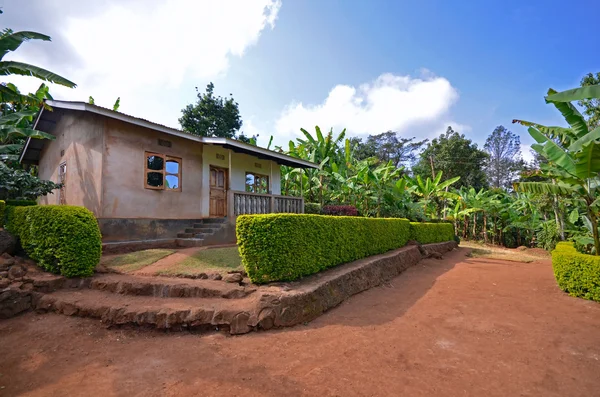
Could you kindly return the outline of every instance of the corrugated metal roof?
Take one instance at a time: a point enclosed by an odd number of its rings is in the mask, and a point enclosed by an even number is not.
[[[63,111],[79,111],[90,112],[158,131],[171,135],[202,143],[220,145],[236,152],[249,154],[264,159],[272,160],[280,164],[298,168],[318,168],[317,164],[304,160],[295,158],[288,155],[227,138],[203,137],[198,136],[141,118],[133,116],[96,105],[83,102],[49,100],[45,102],[52,108],[61,110],[52,112],[42,109],[38,115],[34,128],[51,134]],[[34,139],[28,138],[20,157],[20,161],[26,163],[37,163],[45,140]]]

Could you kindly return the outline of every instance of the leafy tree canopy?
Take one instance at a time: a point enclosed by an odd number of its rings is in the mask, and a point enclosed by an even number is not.
[[[389,131],[376,135],[371,135],[363,142],[361,138],[352,138],[351,141],[355,151],[355,156],[357,160],[363,160],[372,157],[376,157],[383,163],[388,163],[390,160],[395,167],[399,167],[404,164],[413,163],[416,159],[416,153],[428,140],[419,141],[415,141],[416,138],[400,138],[396,132]]]
[[[494,130],[488,137],[484,146],[485,150],[489,156],[485,169],[490,186],[497,188],[509,188],[517,175],[518,171],[522,170],[524,164],[521,156],[519,136],[502,126],[498,126]]]
[[[590,129],[593,129],[600,126],[600,98],[585,98],[577,102],[580,107],[581,105],[584,109],[583,114],[588,117],[587,122]],[[597,74],[589,73],[583,77],[580,83],[582,87],[586,86],[599,85],[600,83],[600,72],[595,73]]]
[[[470,186],[479,189],[486,186],[486,177],[484,169],[486,162],[489,157],[487,153],[479,149],[476,144],[466,138],[464,134],[460,134],[453,130],[450,125],[445,133],[434,139],[429,143],[425,150],[421,153],[417,162],[412,169],[413,173],[424,179],[437,175],[438,170],[443,172],[443,181],[457,177],[461,177],[453,187]]]
[[[197,102],[186,106],[182,111],[182,117],[178,120],[183,130],[192,134],[201,136],[214,137],[235,138],[237,131],[242,127],[242,121],[239,111],[238,104],[230,94],[229,99],[214,95],[214,85],[212,82],[207,85],[205,93],[201,93],[196,86],[197,96]]]

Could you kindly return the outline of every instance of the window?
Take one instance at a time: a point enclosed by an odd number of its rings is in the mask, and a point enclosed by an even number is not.
[[[267,194],[269,190],[269,180],[268,176],[258,174],[254,173],[246,173],[246,191],[256,193]]]
[[[181,191],[181,177],[182,159],[155,153],[145,152],[145,187],[149,189],[177,191]]]

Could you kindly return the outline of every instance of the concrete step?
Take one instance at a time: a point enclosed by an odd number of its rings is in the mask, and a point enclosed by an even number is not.
[[[203,227],[197,228],[199,227],[196,227],[192,228],[187,228],[185,229],[185,233],[205,233],[203,232],[211,233],[216,231],[220,229],[219,228],[211,227]]]
[[[201,223],[206,224],[222,224],[227,222],[227,219],[225,218],[204,218]]]
[[[203,246],[204,239],[194,238],[177,238],[176,241],[176,245],[180,247],[199,247]]]
[[[192,238],[194,237],[194,233],[192,232],[187,232],[183,233],[179,233],[177,234],[177,238]],[[188,230],[187,228],[186,230]]]
[[[222,281],[210,280],[187,279],[160,277],[150,277],[114,274],[95,275],[89,284],[90,289],[116,294],[165,298],[213,298],[236,299],[244,298],[256,291],[256,287],[250,286],[241,286],[235,283],[227,283]]]
[[[244,299],[164,298],[141,296],[126,296],[90,289],[86,290],[63,290],[40,296],[33,303],[34,308],[39,312],[54,312],[65,315],[82,317],[97,318],[107,325],[131,325],[163,329],[181,329],[218,330],[229,329],[230,334],[240,334],[250,332],[254,327],[253,322],[258,322],[252,314],[255,310],[258,298],[249,297]]]

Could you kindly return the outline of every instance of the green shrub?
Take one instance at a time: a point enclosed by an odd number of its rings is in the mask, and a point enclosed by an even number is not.
[[[267,215],[243,215],[238,217],[236,229],[238,244],[244,266],[251,280],[256,283],[263,283],[273,281],[292,281],[304,276],[316,273],[331,267],[373,255],[380,254],[404,246],[408,240],[410,231],[409,221],[404,219],[326,216],[302,214],[269,214]]]
[[[0,226],[4,225],[3,224],[4,219],[5,209],[6,206],[5,201],[1,200],[0,201]]]
[[[321,205],[317,203],[305,203],[304,206],[304,212],[307,214],[321,214]]]
[[[9,227],[10,219],[13,215],[14,209],[15,207],[24,206],[33,206],[37,205],[36,201],[32,200],[14,200],[8,199],[10,200],[5,200],[5,207],[3,216],[0,217],[0,223],[4,224],[9,232],[16,234],[11,231]]]
[[[95,267],[99,262],[101,254],[101,236],[97,222],[93,214],[88,210],[82,207],[59,205],[15,207],[8,226],[10,232],[20,238],[21,244],[26,253],[43,268],[48,271],[70,277],[92,276]]]
[[[570,295],[596,301],[600,301],[600,256],[587,255],[577,252],[572,243],[568,242],[559,242],[552,254],[552,263],[556,279],[559,287]]]
[[[454,230],[454,226],[450,223],[426,223],[410,222],[411,238],[422,244],[436,243],[450,241],[454,240],[455,233]]]

